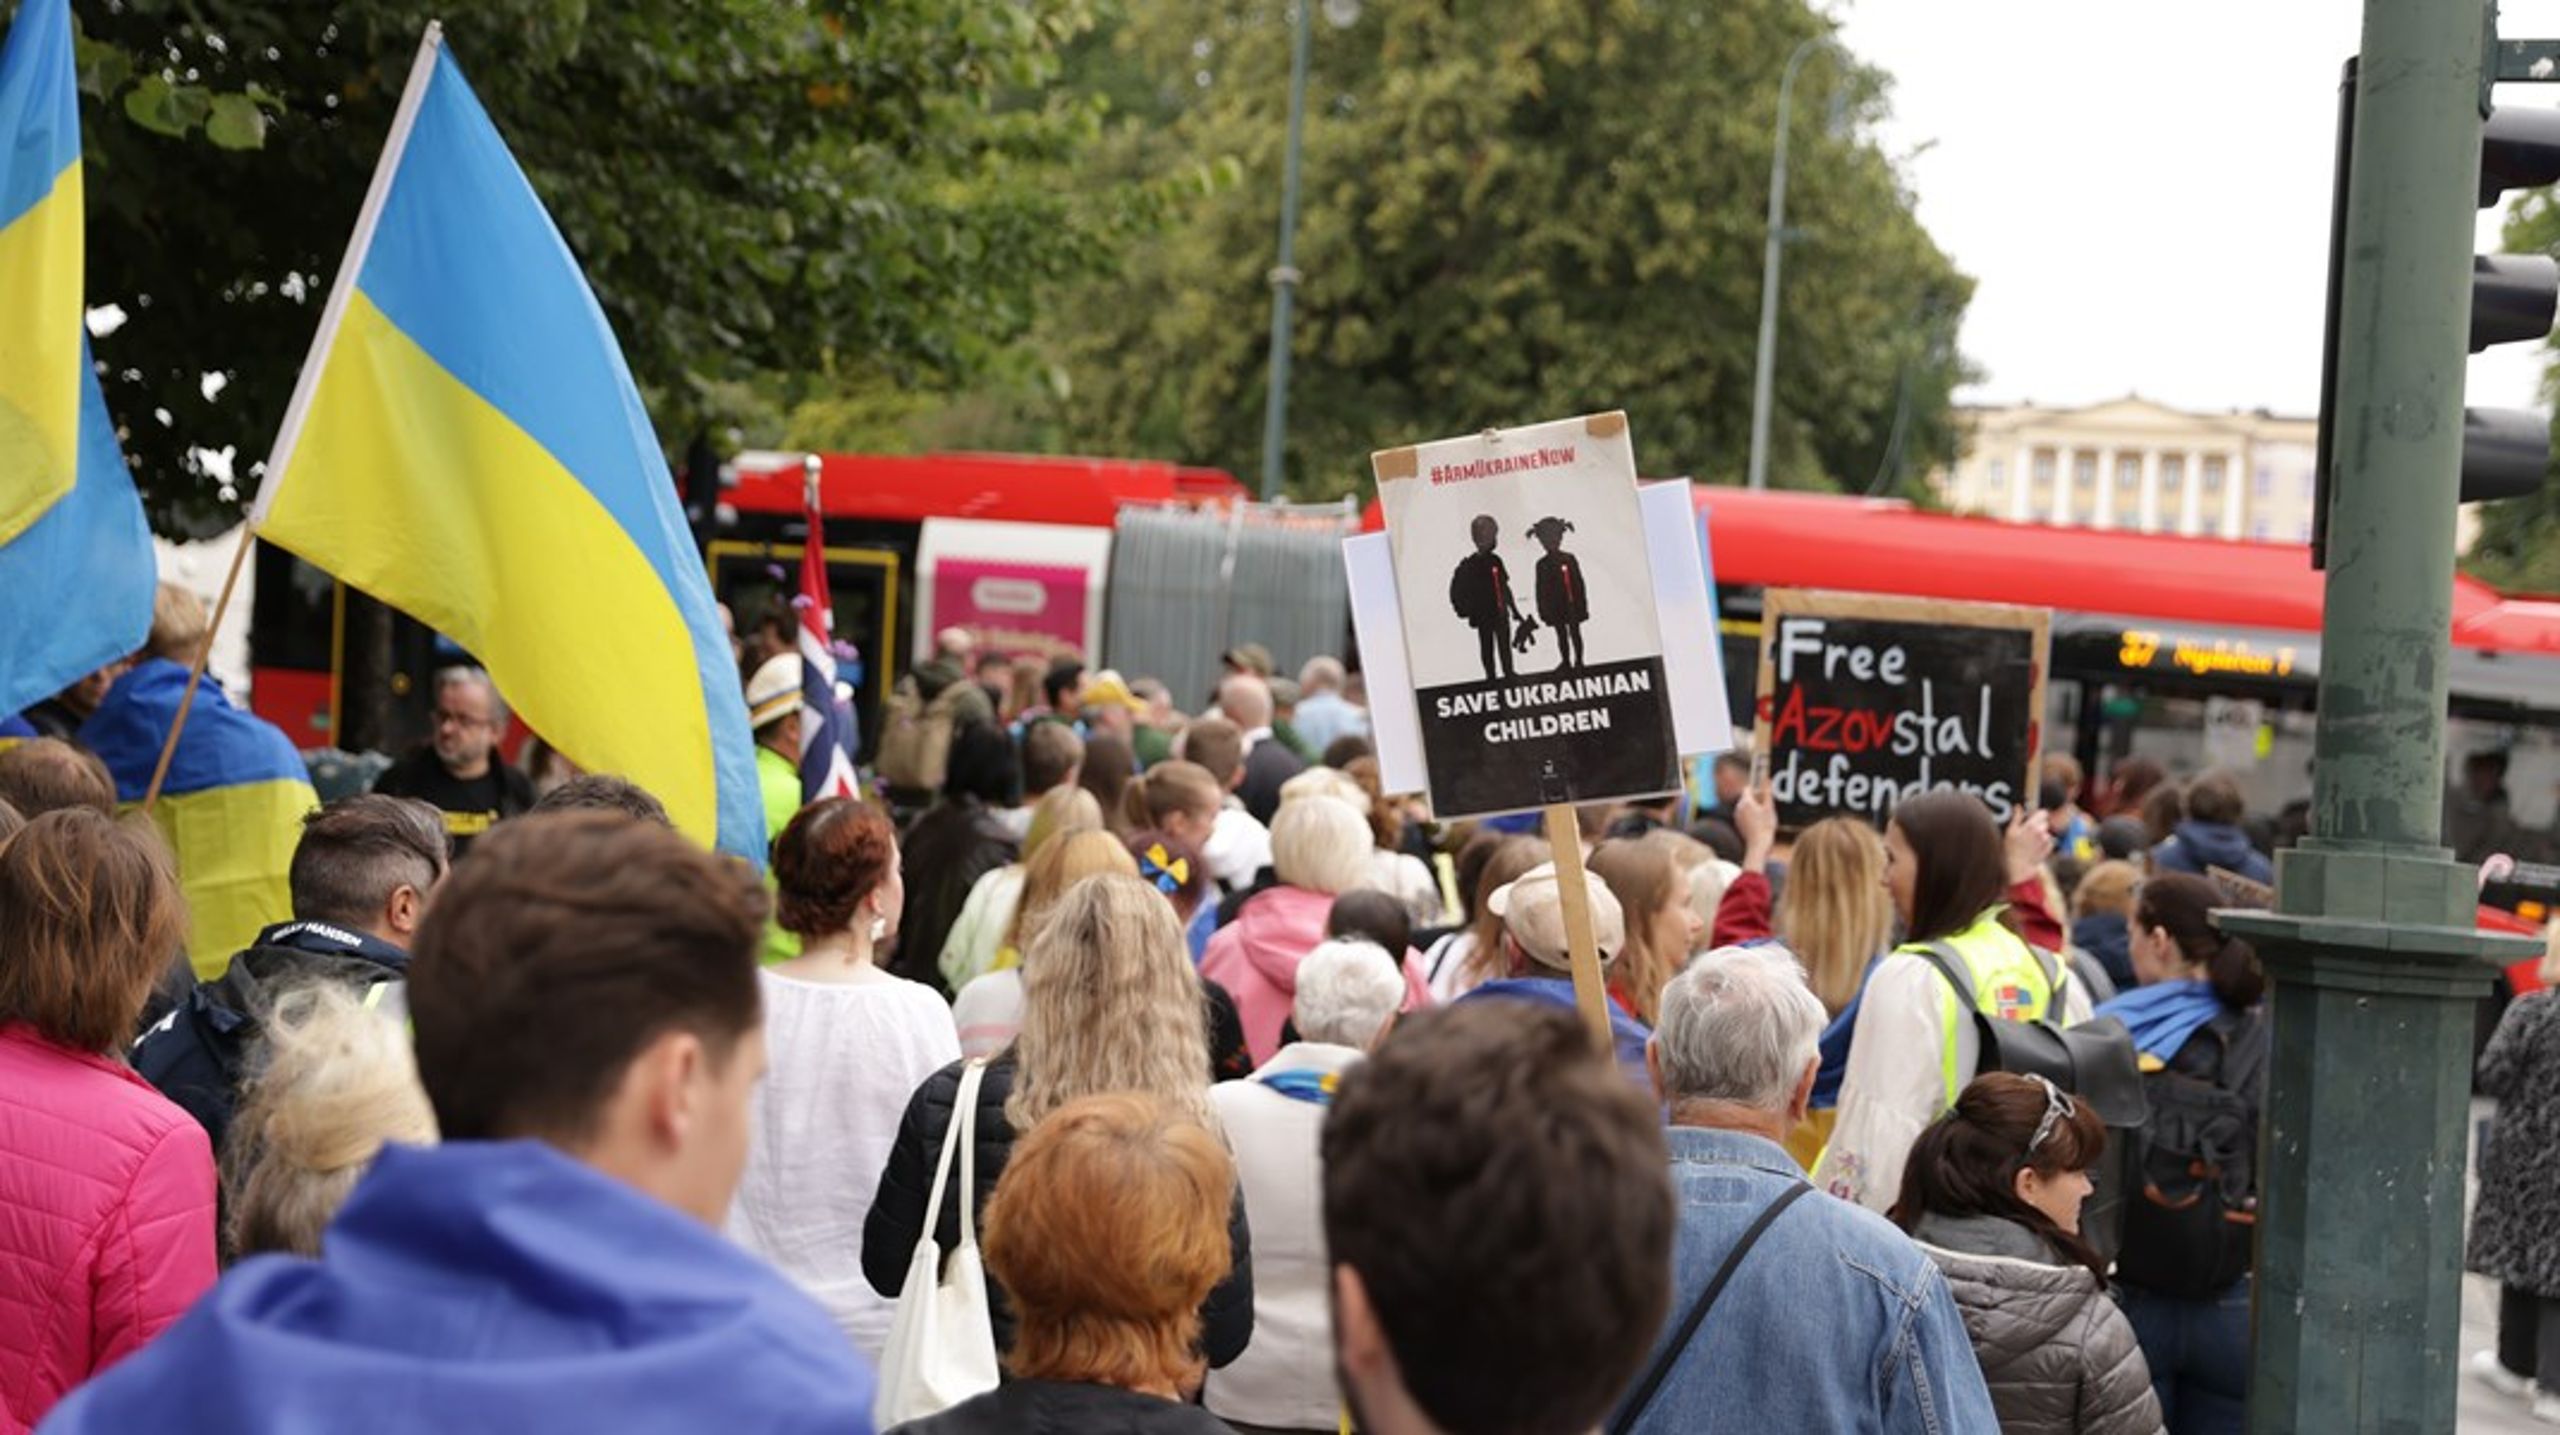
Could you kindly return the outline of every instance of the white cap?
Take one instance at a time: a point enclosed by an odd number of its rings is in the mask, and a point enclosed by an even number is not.
[[[746,686],[745,699],[750,711],[751,729],[760,729],[793,713],[801,701],[803,673],[800,657],[794,653],[783,653],[768,659],[756,671]]]
[[[1487,908],[1504,921],[1506,931],[1534,961],[1560,971],[1570,971],[1570,959],[1560,886],[1553,862],[1537,865],[1487,897]],[[1604,882],[1585,873],[1596,948],[1603,966],[1613,961],[1624,945],[1625,930],[1622,906]]]

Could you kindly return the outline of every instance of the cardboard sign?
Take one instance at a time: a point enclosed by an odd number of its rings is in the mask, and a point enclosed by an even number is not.
[[[1678,788],[1669,688],[1626,416],[1610,413],[1379,452],[1374,456],[1433,811],[1454,818],[1668,793]]]
[[[1757,700],[1757,749],[1765,757],[1782,826],[1797,828],[1841,814],[1882,825],[1898,802],[1926,791],[1953,787],[1980,796],[2000,822],[2036,801],[2050,614],[2042,609],[1774,589],[1765,594]]]

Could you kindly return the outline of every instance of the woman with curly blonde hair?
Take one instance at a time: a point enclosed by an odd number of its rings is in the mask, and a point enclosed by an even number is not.
[[[1024,1018],[1022,957],[1032,930],[1069,887],[1087,877],[1108,873],[1137,876],[1138,865],[1119,838],[1098,826],[1057,836],[1029,860],[1022,886],[998,955],[997,968],[978,976],[959,991],[952,1008],[964,1057],[989,1058],[1013,1041]]]
[[[1184,947],[1178,918],[1164,893],[1140,878],[1114,872],[1085,878],[1069,888],[1034,926],[1022,964],[1024,1008],[1020,1033],[1011,1045],[986,1064],[974,1111],[975,1200],[982,1209],[1006,1167],[1017,1138],[1054,1111],[1085,1096],[1117,1092],[1149,1094],[1215,1131],[1202,988]],[[910,1099],[865,1223],[863,1269],[876,1290],[894,1298],[924,1230],[933,1171],[951,1122],[965,1063],[953,1063],[926,1080]],[[1252,1331],[1252,1288],[1242,1205],[1234,1201],[1229,1216],[1234,1268],[1200,1307],[1203,1352],[1211,1366],[1223,1366],[1242,1352]],[[1011,1348],[1015,1321],[993,1281],[989,1284],[998,1348]],[[935,1212],[936,1238],[947,1251],[959,1242],[959,1211],[955,1200]]]

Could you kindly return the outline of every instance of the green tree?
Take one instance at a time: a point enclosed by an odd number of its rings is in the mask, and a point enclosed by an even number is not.
[[[1363,484],[1374,447],[1622,404],[1631,412],[1646,469],[1734,481],[1744,469],[1776,89],[1786,55],[1824,25],[1801,0],[1492,0],[1468,5],[1371,1],[1347,29],[1317,18],[1306,130],[1288,480],[1301,497],[1341,495]],[[1205,0],[1187,5],[1129,6],[1109,33],[1079,47],[1070,77],[1126,114],[1099,151],[1100,174],[1133,179],[1215,159],[1240,165],[1244,181],[1206,196],[1162,232],[1136,241],[1109,277],[1077,285],[1043,321],[1041,346],[1068,380],[1053,421],[1072,445],[1217,463],[1249,476],[1259,468],[1272,259],[1284,141],[1290,12],[1284,0]],[[1963,374],[1951,339],[1972,287],[1920,227],[1891,162],[1865,134],[1886,100],[1882,74],[1816,54],[1797,83],[1772,468],[1777,483],[1860,488],[1918,474],[1953,451],[1947,396]]]
[[[2485,505],[2479,509],[2479,534],[2461,562],[2465,571],[2502,589],[2560,594],[2560,483],[2548,483],[2532,496]],[[2504,229],[2505,251],[2560,254],[2560,204],[2555,204],[2554,191],[2544,190],[2521,196],[2510,210]],[[2560,368],[2546,369],[2543,387],[2545,402],[2560,400]]]
[[[230,449],[244,481],[276,432],[427,18],[442,14],[450,47],[586,268],[672,450],[728,413],[724,400],[759,380],[790,404],[846,354],[891,383],[948,387],[968,381],[1031,325],[1036,293],[1099,262],[1123,218],[1105,190],[1057,179],[1099,129],[1100,104],[1051,85],[1065,46],[1091,23],[1090,0],[493,0],[438,6],[415,0],[123,0],[82,8],[91,302],[121,306],[129,322],[95,346],[156,522],[189,529],[234,513],[190,453]]]

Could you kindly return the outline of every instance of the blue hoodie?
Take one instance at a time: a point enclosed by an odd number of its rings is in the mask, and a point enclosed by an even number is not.
[[[1573,983],[1569,978],[1535,976],[1486,981],[1462,996],[1460,1002],[1480,999],[1529,1000],[1579,1011]],[[1652,1034],[1650,1027],[1625,1012],[1612,1000],[1607,1003],[1617,1064],[1634,1085],[1649,1098],[1654,1094],[1644,1052]]]
[[[789,1432],[869,1435],[873,1376],[822,1309],[768,1268],[695,1219],[537,1142],[459,1143],[426,1149],[387,1146],[327,1232],[321,1260],[266,1255],[242,1263],[159,1338],[62,1402],[40,1428],[48,1435],[184,1429],[196,1435],[335,1429],[379,1434],[452,1431]]]
[[[2152,849],[2154,871],[2207,876],[2209,868],[2219,867],[2261,884],[2273,882],[2271,862],[2251,845],[2244,831],[2234,824],[2189,820],[2180,822],[2171,838]]]

